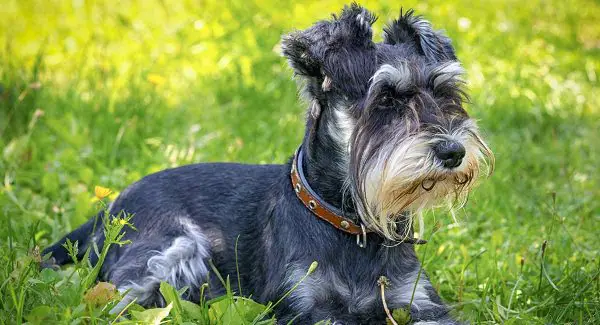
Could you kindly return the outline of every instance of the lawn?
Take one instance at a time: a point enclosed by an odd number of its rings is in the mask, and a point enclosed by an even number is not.
[[[87,220],[102,204],[94,194],[95,185],[111,188],[115,194],[143,176],[165,168],[206,161],[238,161],[250,163],[283,163],[293,152],[303,136],[304,107],[298,100],[292,73],[278,53],[280,36],[339,10],[344,2],[238,1],[58,1],[4,0],[0,6],[0,285],[0,323],[109,323],[117,318],[108,314],[105,302],[90,299],[92,269],[84,264],[57,272],[38,270],[39,250]],[[450,35],[465,66],[472,102],[467,109],[478,121],[496,157],[496,172],[476,189],[465,208],[457,212],[458,223],[442,210],[426,215],[426,228],[437,229],[429,244],[417,249],[425,268],[444,300],[454,307],[459,318],[474,323],[541,324],[600,324],[600,21],[600,4],[596,1],[499,1],[479,2],[459,1],[384,1],[362,3],[381,17],[374,27],[379,40],[382,25],[398,14],[401,6],[412,7]],[[178,324],[191,319],[193,306],[181,305],[175,296],[173,309],[165,320]]]

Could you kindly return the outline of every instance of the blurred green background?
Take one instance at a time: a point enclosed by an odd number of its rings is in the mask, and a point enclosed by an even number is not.
[[[0,6],[0,219],[2,315],[5,322],[15,316],[15,304],[8,289],[14,278],[17,260],[38,245],[43,247],[85,221],[95,211],[93,187],[100,184],[117,192],[148,173],[175,166],[203,161],[239,161],[251,163],[282,163],[293,153],[303,134],[304,113],[291,72],[279,54],[279,39],[284,33],[303,28],[340,10],[343,1],[62,1],[4,0]],[[430,214],[427,225],[440,227],[427,249],[418,248],[426,269],[443,298],[457,309],[460,318],[476,323],[600,323],[600,148],[600,4],[596,1],[456,1],[365,1],[360,3],[381,16],[373,28],[379,41],[383,24],[397,16],[401,7],[412,8],[449,34],[465,67],[472,101],[467,109],[479,123],[497,159],[497,171],[475,191],[465,209],[457,212],[458,225],[443,210]],[[23,314],[41,304],[53,304],[24,289]],[[24,288],[36,272],[24,276],[14,288]],[[549,243],[542,254],[542,242]]]

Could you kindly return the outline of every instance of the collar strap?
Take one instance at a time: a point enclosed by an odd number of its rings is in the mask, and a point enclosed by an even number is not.
[[[295,153],[291,171],[291,180],[293,188],[297,196],[304,205],[314,214],[321,219],[329,223],[338,229],[350,234],[362,236],[371,231],[361,224],[359,225],[350,219],[343,216],[342,211],[321,199],[310,186],[305,178],[302,165],[303,152],[300,147]]]
[[[302,164],[303,154],[301,146],[295,153],[290,174],[293,188],[296,195],[307,209],[308,209],[316,216],[332,225],[336,228],[350,234],[357,236],[357,244],[361,247],[366,246],[366,234],[373,231],[361,224],[356,224],[352,219],[345,217],[343,212],[339,209],[324,201],[310,186],[304,175]],[[424,244],[428,241],[416,238],[406,238],[401,242],[411,244]],[[357,216],[353,216],[355,221]]]

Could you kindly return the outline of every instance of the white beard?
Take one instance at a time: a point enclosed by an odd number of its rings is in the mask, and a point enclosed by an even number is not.
[[[406,233],[398,235],[397,226],[398,219],[408,217],[408,222],[412,222],[413,217],[420,214],[426,209],[442,205],[453,207],[461,207],[466,201],[469,192],[482,172],[489,174],[493,169],[494,159],[490,150],[478,135],[478,129],[473,121],[468,120],[450,133],[428,134],[421,132],[407,137],[403,135],[396,139],[392,139],[381,149],[379,154],[363,163],[364,177],[361,188],[356,189],[355,193],[358,212],[366,226],[390,240],[405,240],[411,227],[405,227]],[[445,168],[434,156],[433,145],[444,140],[457,141],[465,147],[466,153],[460,166],[452,169]]]

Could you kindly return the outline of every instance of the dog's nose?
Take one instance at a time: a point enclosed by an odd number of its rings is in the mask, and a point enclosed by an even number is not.
[[[444,167],[449,168],[453,168],[457,167],[461,164],[466,152],[464,146],[458,142],[454,141],[442,141],[435,145],[433,149],[437,158],[441,161]]]

